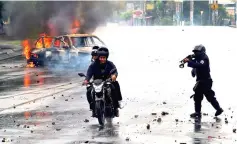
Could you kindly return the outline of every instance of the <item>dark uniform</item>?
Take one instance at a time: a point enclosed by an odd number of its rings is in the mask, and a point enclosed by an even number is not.
[[[206,98],[212,105],[216,110],[215,116],[216,116],[220,115],[223,111],[215,97],[215,93],[212,89],[212,84],[213,82],[210,73],[210,66],[209,59],[205,52],[206,51],[204,46],[200,45],[199,45],[195,47],[193,51],[195,55],[195,59],[193,60],[188,61],[188,67],[192,67],[193,68],[192,73],[193,78],[196,74],[196,84],[193,89],[195,93],[194,95],[195,109],[195,113],[194,113],[189,116],[193,117],[197,117],[196,116],[200,117],[201,115],[201,103],[203,99],[203,95],[205,95]]]

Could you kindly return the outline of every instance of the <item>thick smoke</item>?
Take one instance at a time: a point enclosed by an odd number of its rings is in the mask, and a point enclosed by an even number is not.
[[[74,20],[79,20],[81,24],[79,33],[92,33],[99,25],[104,24],[107,20],[112,14],[112,10],[115,8],[115,3],[110,1],[34,1],[16,2],[10,1],[5,3],[4,7],[5,11],[2,13],[6,16],[10,16],[10,25],[8,26],[6,31],[7,35],[12,36],[16,38],[26,38],[34,36],[37,34],[44,33],[54,35],[59,35],[69,33],[71,32],[72,24]]]

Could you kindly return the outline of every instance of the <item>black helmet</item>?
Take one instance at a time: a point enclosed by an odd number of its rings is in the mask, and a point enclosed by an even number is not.
[[[104,47],[102,47],[98,49],[97,53],[99,57],[101,56],[105,56],[107,59],[109,56],[109,52],[108,48]]]
[[[97,51],[99,48],[99,46],[95,46],[91,48],[93,49],[92,50],[91,55],[93,56],[97,56]]]
[[[204,46],[202,45],[196,45],[193,50],[193,52],[197,52],[206,53],[206,50]]]

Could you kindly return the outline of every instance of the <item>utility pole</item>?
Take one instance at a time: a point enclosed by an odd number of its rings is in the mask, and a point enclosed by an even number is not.
[[[213,11],[212,10],[212,15],[213,25],[215,26],[217,24],[218,16],[218,0],[214,0],[211,7]]]
[[[211,0],[209,0],[209,14],[208,12],[209,18],[209,25],[211,25],[211,14],[212,10],[211,12],[211,6],[210,8],[211,4]]]
[[[176,1],[176,15],[177,25],[180,25],[180,13],[181,15],[180,10],[180,1]]]
[[[215,26],[215,11],[212,7],[212,25]],[[212,2],[212,6],[214,6],[215,0]]]
[[[237,28],[237,0],[235,3],[235,24]]]
[[[215,22],[217,26],[218,22],[218,0],[216,0],[216,5],[217,7],[215,11],[215,18],[216,22]]]
[[[194,1],[192,0],[190,0],[190,25],[193,25],[193,15],[194,5]]]
[[[203,12],[203,11],[200,11],[201,17],[201,27],[203,24],[202,20]]]
[[[184,13],[183,8],[184,0],[182,0],[181,13],[181,24],[183,27],[184,19]]]

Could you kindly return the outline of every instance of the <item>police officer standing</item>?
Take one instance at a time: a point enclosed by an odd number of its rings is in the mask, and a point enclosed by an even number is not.
[[[188,67],[189,67],[193,68],[192,72],[192,76],[195,77],[196,75],[196,84],[193,89],[195,93],[194,95],[194,99],[195,113],[193,113],[189,116],[193,118],[197,117],[201,117],[201,103],[203,99],[203,96],[204,94],[208,102],[212,103],[211,104],[216,110],[215,116],[219,116],[223,111],[215,97],[215,93],[212,89],[212,84],[213,82],[210,73],[209,59],[207,55],[206,54],[206,50],[204,46],[202,45],[198,45],[196,46],[195,46],[193,51],[194,53],[194,60],[188,59],[190,58],[185,58],[184,61],[188,63]]]

